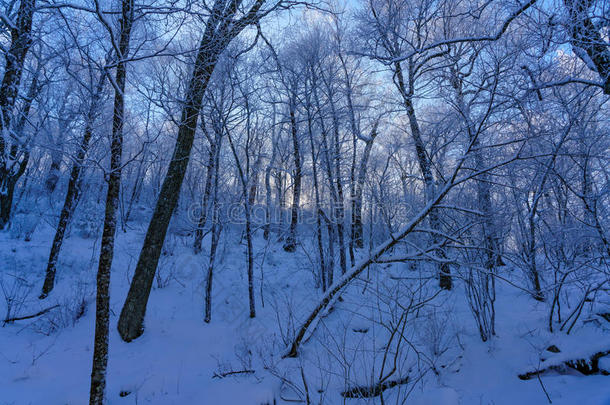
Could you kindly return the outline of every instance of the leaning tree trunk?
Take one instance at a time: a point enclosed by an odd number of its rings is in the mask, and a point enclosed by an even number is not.
[[[106,371],[108,359],[109,317],[110,313],[109,303],[110,299],[109,294],[110,274],[112,265],[117,221],[117,214],[121,184],[121,169],[124,117],[124,94],[126,78],[126,60],[129,50],[130,35],[133,22],[134,0],[123,0],[119,40],[115,81],[116,86],[115,94],[111,146],[111,158],[107,192],[104,223],[97,277],[96,308],[95,334],[90,393],[90,405],[103,405],[104,401],[106,381]]]
[[[370,253],[368,257],[358,262],[345,274],[335,282],[331,284],[317,305],[300,327],[293,340],[288,351],[283,357],[296,357],[300,346],[308,330],[315,324],[319,314],[329,306],[334,300],[338,293],[360,274],[370,265],[378,261],[380,257],[391,249],[408,235],[427,217],[437,204],[439,204],[448,192],[454,187],[456,177],[462,166],[464,159],[461,159],[447,183],[439,191],[432,199],[428,201],[425,207],[411,219],[402,230],[391,236],[391,238],[382,243]]]
[[[102,71],[93,95],[87,115],[83,137],[77,151],[71,171],[67,191],[55,235],[53,240],[45,274],[45,278],[41,294],[39,298],[43,299],[47,297],[54,287],[57,262],[67,227],[70,221],[75,207],[80,195],[80,189],[81,177],[84,165],[84,161],[89,147],[90,140],[93,134],[95,119],[98,113],[99,105],[102,95],[106,78],[106,74]]]
[[[143,333],[146,308],[158,262],[170,220],[175,209],[189,161],[203,97],[219,56],[232,40],[248,25],[257,22],[259,18],[258,13],[265,0],[257,0],[251,8],[240,18],[236,20],[240,1],[216,0],[206,23],[206,28],[200,43],[194,67],[187,90],[174,151],[148,228],[129,291],[118,322],[118,330],[122,339],[128,342],[138,337]]]

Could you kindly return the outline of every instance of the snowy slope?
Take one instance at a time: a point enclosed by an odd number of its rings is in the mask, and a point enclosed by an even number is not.
[[[261,237],[256,238],[257,318],[248,319],[244,250],[237,233],[226,233],[214,281],[212,323],[203,323],[203,281],[208,257],[192,255],[188,239],[171,234],[160,267],[160,281],[156,281],[147,310],[145,335],[130,344],[121,341],[115,328],[143,237],[141,228],[119,234],[111,288],[111,332],[107,391],[110,404],[250,404],[283,403],[305,398],[304,376],[311,403],[340,404],[378,403],[379,399],[343,399],[340,392],[357,384],[367,384],[377,377],[387,335],[381,324],[391,324],[391,306],[379,298],[407,287],[394,288],[392,283],[409,283],[394,276],[405,273],[404,265],[377,266],[368,273],[368,282],[361,280],[348,287],[330,313],[322,319],[296,359],[280,359],[288,339],[319,296],[307,255],[301,250],[294,254],[284,253],[279,243],[266,243]],[[423,308],[404,330],[414,348],[399,357],[396,378],[408,374],[418,380],[384,391],[384,403],[395,403],[409,391],[408,404],[547,404],[542,384],[555,404],[610,404],[610,377],[599,375],[588,376],[547,373],[524,382],[517,375],[537,368],[542,358],[555,356],[557,360],[610,348],[610,332],[593,321],[579,326],[569,336],[562,332],[550,333],[545,330],[547,307],[506,284],[498,284],[497,338],[482,344],[461,288],[438,295],[430,308]],[[12,286],[16,276],[28,281],[20,287],[26,302],[17,315],[34,313],[57,303],[61,306],[38,318],[15,322],[0,329],[0,404],[83,404],[88,395],[93,340],[95,260],[100,243],[74,236],[68,239],[61,255],[56,290],[44,301],[37,300],[50,244],[50,230],[38,231],[30,243],[0,233],[0,270],[4,286]],[[80,298],[86,298],[86,312],[74,322]],[[245,370],[255,371],[219,378],[220,373]],[[551,343],[563,350],[555,355],[545,350]],[[3,300],[0,312],[4,317],[7,303]]]

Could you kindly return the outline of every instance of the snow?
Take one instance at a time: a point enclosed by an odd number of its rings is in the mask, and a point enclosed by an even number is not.
[[[390,308],[374,296],[407,291],[409,281],[390,279],[388,275],[405,271],[402,264],[378,266],[369,272],[370,279],[349,284],[303,345],[299,358],[281,359],[294,329],[321,294],[316,290],[310,263],[302,251],[292,254],[281,251],[281,242],[265,242],[259,234],[255,237],[257,319],[248,319],[247,278],[245,267],[245,246],[239,243],[239,233],[228,230],[223,237],[215,277],[211,324],[203,323],[203,281],[208,257],[192,255],[188,238],[168,235],[168,256],[161,257],[160,286],[155,282],[147,310],[144,335],[129,344],[121,341],[115,327],[144,236],[144,225],[135,225],[126,234],[119,231],[111,285],[111,325],[107,388],[108,404],[240,404],[289,403],[303,394],[302,374],[306,378],[313,404],[323,398],[326,404],[353,404],[380,403],[376,400],[343,399],[339,392],[356,384],[371,384],[371,378],[379,375],[380,355],[370,355],[386,343],[385,331],[377,324],[379,308]],[[442,293],[435,301],[434,311],[422,312],[408,323],[405,333],[422,354],[419,363],[434,364],[436,372],[428,371],[416,382],[384,391],[385,403],[392,403],[411,389],[407,404],[543,404],[548,402],[537,377],[523,382],[516,376],[545,364],[586,355],[610,346],[608,326],[580,322],[568,336],[563,332],[547,332],[547,307],[506,283],[498,283],[497,337],[486,343],[481,342],[462,289]],[[88,396],[93,341],[95,268],[100,241],[70,236],[60,256],[56,288],[44,302],[38,299],[53,231],[43,223],[28,243],[18,239],[12,233],[0,233],[0,275],[5,283],[17,275],[28,280],[25,303],[17,315],[30,314],[59,302],[61,307],[43,316],[0,327],[0,404],[83,404]],[[540,377],[554,404],[610,405],[610,377],[601,375],[583,376],[576,372],[564,374],[549,372]],[[58,314],[80,297],[87,297],[86,313],[75,322]],[[418,363],[412,351],[400,360],[394,378],[415,374],[414,365]],[[215,374],[252,368],[256,373],[214,378]],[[545,351],[552,343],[560,348],[560,354]],[[63,323],[50,332],[49,323],[63,319]],[[0,314],[4,316],[7,302],[0,303]],[[599,362],[604,367],[610,367],[607,357]],[[261,306],[261,289],[266,306]],[[261,287],[261,268],[265,274]]]
[[[599,361],[599,365],[600,370],[604,370],[605,372],[610,373],[610,356],[608,356],[601,358]]]

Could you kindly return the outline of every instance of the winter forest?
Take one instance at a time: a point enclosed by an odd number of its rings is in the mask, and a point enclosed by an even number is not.
[[[610,0],[0,0],[0,404],[250,404],[255,405],[422,404],[610,404]]]

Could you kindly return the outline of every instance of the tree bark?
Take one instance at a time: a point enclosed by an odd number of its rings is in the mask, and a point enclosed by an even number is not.
[[[593,2],[589,0],[563,0],[568,10],[569,16],[571,42],[577,56],[584,60],[587,67],[592,64],[588,62],[587,57],[592,62],[593,66],[603,81],[603,90],[605,94],[610,95],[610,50],[608,42],[600,35],[601,27],[597,27],[589,14],[589,10]],[[606,19],[604,28],[608,29],[608,23]],[[586,55],[582,55],[583,50]]]
[[[310,143],[310,149],[312,162],[314,194],[315,198],[316,231],[316,237],[319,257],[320,277],[322,291],[326,291],[327,287],[327,278],[326,263],[323,245],[321,218],[320,211],[321,211],[319,185],[318,180],[316,151],[313,133],[313,118],[311,112],[311,106],[309,102],[307,104],[307,114],[308,132]]]
[[[339,254],[341,274],[344,274],[347,270],[347,262],[345,244],[345,237],[344,224],[345,220],[344,197],[341,170],[341,148],[339,130],[339,122],[332,93],[332,89],[329,83],[329,98],[333,124],[334,146],[334,162],[335,178],[337,194],[337,200],[335,205],[335,209],[333,213],[334,220],[336,224],[339,246]]]
[[[10,220],[16,184],[25,172],[29,161],[30,153],[28,149],[24,149],[17,143],[13,143],[10,148],[9,156],[11,161],[13,162],[6,172],[4,179],[6,187],[5,193],[0,192],[0,223],[8,224]],[[38,72],[36,72],[33,78],[23,105],[19,114],[19,119],[12,129],[14,133],[23,136],[23,132],[34,99],[37,95],[40,89],[38,82]]]
[[[296,249],[296,230],[298,222],[298,214],[301,190],[301,180],[302,172],[300,150],[298,135],[298,131],[296,119],[296,97],[291,101],[289,109],[292,141],[293,145],[293,155],[295,168],[293,178],[293,195],[291,211],[291,221],[288,235],[282,249],[288,252],[294,252]]]
[[[248,180],[240,162],[238,155],[230,134],[227,129],[227,136],[231,150],[233,154],[238,172],[240,181],[242,188],[242,196],[246,222],[245,225],[245,229],[247,245],[247,267],[248,285],[249,307],[249,314],[250,318],[254,318],[256,316],[254,295],[253,272],[253,266],[254,266],[252,237],[251,226],[251,204],[250,195],[248,193]]]
[[[265,191],[266,193],[265,220],[263,235],[264,240],[268,240],[270,231],[271,223],[272,196],[271,179],[271,173],[276,160],[277,150],[276,140],[275,133],[275,110],[274,108],[272,128],[272,154],[269,163],[265,170]]]
[[[369,137],[366,142],[362,157],[361,157],[359,170],[355,188],[355,192],[353,208],[352,224],[354,244],[357,248],[361,249],[364,247],[363,234],[362,211],[362,203],[364,183],[366,178],[366,174],[368,162],[374,141],[377,135],[378,120],[374,125],[374,126]]]
[[[134,15],[134,0],[123,0],[118,49],[117,50],[117,63],[115,79],[115,93],[112,131],[110,172],[108,176],[108,187],[106,201],[105,215],[97,277],[96,308],[95,335],[90,392],[90,405],[103,405],[105,401],[106,371],[108,359],[108,348],[110,304],[109,290],[111,269],[113,260],[115,238],[117,223],[117,213],[121,183],[122,148],[123,140],[124,112],[124,97],[126,77],[126,61],[129,51],[129,43]]]
[[[212,296],[213,274],[217,248],[222,230],[222,225],[219,221],[218,196],[218,186],[219,170],[214,170],[212,200],[212,221],[210,250],[208,268],[206,279],[205,302],[205,310],[204,321],[207,323],[211,322],[212,304]],[[222,138],[221,134],[216,134],[214,144],[216,145],[214,159],[214,166],[218,169],[220,151]]]
[[[203,97],[219,56],[231,41],[248,25],[258,21],[258,13],[265,0],[257,0],[251,8],[240,18],[236,20],[234,16],[239,15],[238,7],[241,1],[216,0],[206,23],[206,28],[199,46],[194,67],[187,90],[174,151],[148,228],[129,291],[118,322],[118,330],[122,340],[129,342],[143,334],[146,308],[158,262],[171,217],[176,206],[189,161]]]
[[[106,74],[101,72],[97,85],[94,91],[87,115],[84,132],[70,174],[66,195],[52,244],[41,294],[39,298],[43,299],[47,297],[54,287],[56,271],[56,267],[66,230],[69,224],[76,205],[80,196],[80,186],[85,157],[88,151],[90,140],[92,136],[96,117],[99,111],[99,105],[102,95],[106,78]]]
[[[204,233],[203,231],[207,220],[208,203],[211,192],[212,182],[213,175],[216,169],[215,163],[216,159],[216,152],[217,146],[215,140],[208,136],[209,144],[210,150],[209,148],[208,160],[204,193],[202,201],[201,211],[196,230],[193,248],[195,255],[201,252]],[[205,124],[202,123],[202,129]]]
[[[426,206],[416,215],[411,220],[403,229],[381,244],[370,253],[368,257],[355,264],[351,269],[333,284],[327,290],[320,301],[299,329],[288,351],[283,357],[296,357],[298,354],[298,350],[307,332],[317,318],[318,314],[326,308],[340,291],[365,270],[368,266],[377,261],[382,255],[388,251],[413,231],[417,225],[421,223],[444,197],[454,185],[455,178],[462,165],[463,159],[456,168],[451,178],[435,196],[427,202]]]
[[[432,163],[426,151],[425,146],[413,104],[412,93],[414,82],[412,60],[408,60],[409,65],[408,74],[409,84],[405,83],[402,67],[399,61],[394,64],[394,69],[397,80],[396,85],[403,99],[404,106],[406,110],[413,139],[417,158],[424,179],[425,193],[428,200],[434,197],[436,186],[436,182],[432,173]],[[452,281],[449,264],[442,262],[439,266],[439,286],[443,289],[451,290],[452,286]],[[429,221],[431,229],[441,231],[441,226],[438,211],[433,209],[429,214]],[[446,258],[444,250],[440,247],[435,253],[441,260]],[[440,243],[440,239],[436,234],[432,236],[432,244],[436,245]]]
[[[10,47],[5,54],[4,74],[0,86],[0,231],[6,227],[10,219],[14,189],[19,178],[25,171],[29,157],[28,150],[22,150],[23,143],[18,144],[21,134],[14,134],[16,140],[7,148],[11,136],[10,132],[14,131],[13,113],[20,85],[25,59],[32,43],[31,34],[32,22],[36,4],[36,0],[21,0],[19,7],[15,26],[10,29],[11,39]],[[23,156],[22,161],[17,165],[17,158],[20,151]],[[26,100],[26,104],[31,104],[31,100]],[[5,155],[8,149],[9,156]]]

